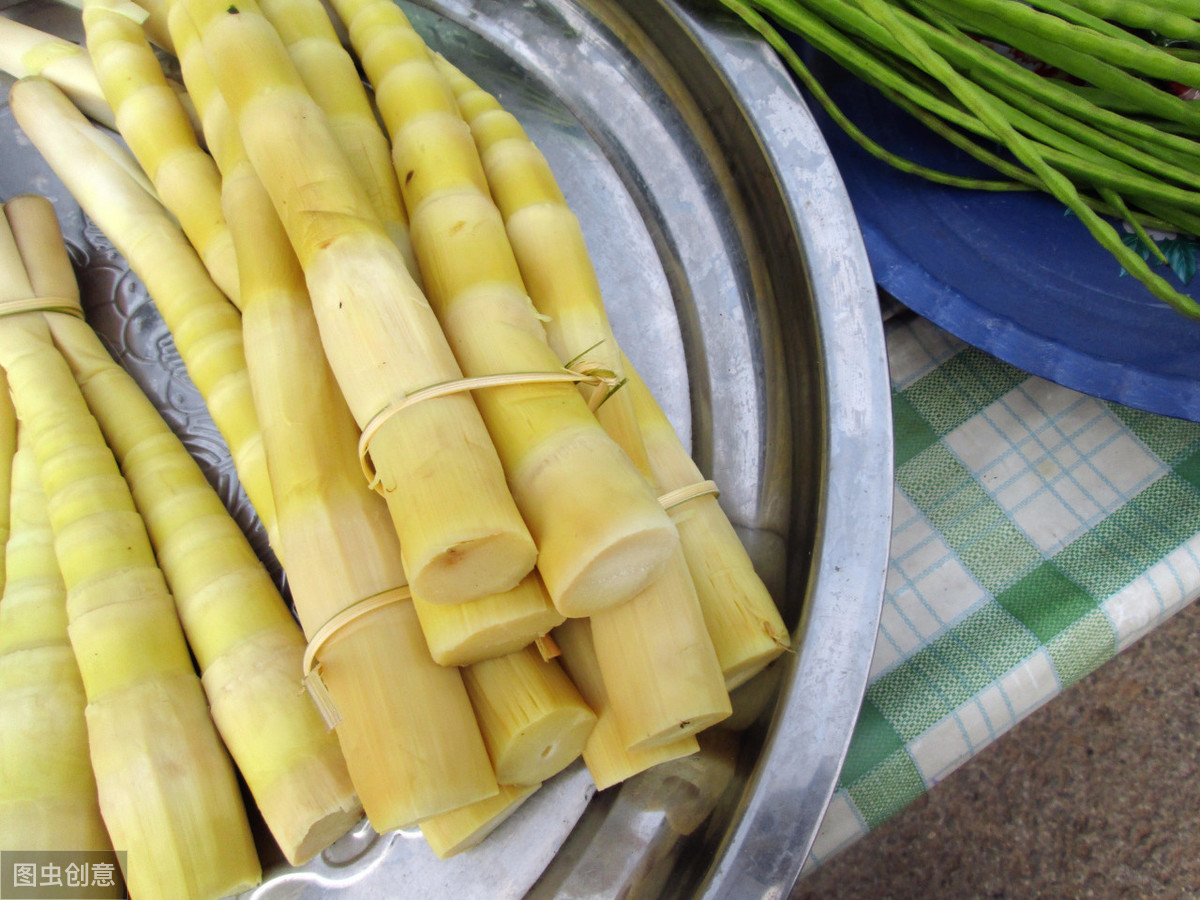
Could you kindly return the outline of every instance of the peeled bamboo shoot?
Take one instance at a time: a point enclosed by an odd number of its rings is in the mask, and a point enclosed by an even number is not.
[[[714,494],[697,496],[671,510],[703,612],[729,691],[743,684],[790,648],[790,635],[778,609],[727,515]],[[655,479],[666,492],[698,483],[703,477],[670,422],[633,366],[627,366],[629,394],[634,404]]]
[[[220,176],[212,159],[199,144],[191,122],[176,92],[169,84],[140,23],[123,13],[121,0],[84,0],[82,15],[89,52],[99,83],[116,117],[117,129],[149,178],[165,207],[173,214],[218,287],[235,305],[238,301],[238,280],[232,243],[220,206]]]
[[[319,0],[260,0],[260,9],[279,34],[307,89],[327,117],[331,131],[367,194],[385,229],[402,253],[410,271],[415,277],[417,270],[397,178],[390,159],[390,147],[352,56],[343,45],[326,6]]]
[[[89,755],[85,716],[85,692],[67,633],[66,592],[55,554],[54,541],[32,447],[25,441],[13,459],[11,534],[5,553],[9,576],[0,605],[0,773],[0,846],[10,850],[106,850],[112,848],[101,815]]]
[[[629,749],[622,735],[595,655],[589,620],[575,619],[566,622],[554,631],[553,636],[561,651],[560,662],[582,695],[597,715],[597,722],[583,748],[582,756],[598,790],[604,790],[660,763],[699,752],[699,745],[695,735],[685,735],[671,741],[640,749]]]
[[[721,670],[699,606],[681,549],[670,562],[674,569],[641,594],[623,605],[597,613],[589,618],[594,649],[621,734],[630,748],[649,747],[700,731],[728,717],[733,710]]]
[[[99,84],[89,54],[85,48],[57,36],[9,18],[0,16],[0,69],[18,79],[34,75],[41,75],[64,91],[74,104],[90,118],[112,129],[116,128],[115,118]]]
[[[427,603],[417,596],[413,598],[414,606],[432,656],[439,664],[463,666],[515,652],[548,633],[565,619],[552,604],[536,570],[509,592],[452,605]]]
[[[521,805],[539,789],[540,785],[517,786],[501,786],[499,793],[493,797],[435,816],[420,823],[421,833],[439,859],[446,859],[476,846],[508,819]]]

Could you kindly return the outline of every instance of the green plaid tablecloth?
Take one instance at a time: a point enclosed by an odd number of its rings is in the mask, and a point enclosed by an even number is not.
[[[841,778],[807,864],[814,867],[892,816],[1026,716],[1200,595],[1200,425],[1124,408],[1047,382],[963,344],[924,319],[901,316],[889,321],[887,338],[893,393],[896,481],[890,566],[880,627],[868,687]]]

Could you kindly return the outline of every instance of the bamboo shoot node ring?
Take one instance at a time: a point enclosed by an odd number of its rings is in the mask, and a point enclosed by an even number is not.
[[[327,725],[331,730],[339,724],[341,717],[320,676],[321,667],[317,657],[321,649],[334,635],[357,619],[385,606],[411,599],[411,592],[408,585],[400,585],[357,601],[334,615],[322,625],[308,642],[302,661],[302,685],[309,693]]]
[[[23,54],[20,61],[25,67],[29,75],[40,76],[45,69],[62,59],[79,56],[82,52],[78,45],[72,45],[47,42],[40,44]]]
[[[608,388],[604,391],[593,391],[592,411],[625,382],[610,371],[593,364],[581,364],[561,371],[503,373],[458,379],[434,384],[410,393],[376,413],[362,430],[358,444],[358,451],[361,467],[371,489],[380,491],[380,480],[369,460],[370,442],[382,426],[395,415],[419,402],[483,388],[540,383],[585,383]]]
[[[83,319],[84,313],[77,299],[66,297],[40,297],[14,298],[0,302],[0,316],[17,315],[29,312],[52,312],[70,315]]]
[[[701,496],[712,495],[719,496],[719,489],[713,480],[705,480],[678,488],[661,495],[658,499],[663,508],[668,510]]]

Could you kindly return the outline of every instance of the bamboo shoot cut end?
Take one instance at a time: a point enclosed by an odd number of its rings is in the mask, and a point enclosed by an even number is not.
[[[534,563],[528,536],[523,533],[503,532],[458,543],[443,550],[417,567],[412,567],[406,559],[413,594],[432,604],[455,604],[513,590],[529,573]]]
[[[787,651],[788,647],[773,641],[771,645],[752,656],[743,657],[735,666],[725,668],[724,672],[727,690],[731,692],[745,684],[761,672],[769,665]]]
[[[354,811],[344,811],[332,812],[320,820],[313,822],[307,833],[297,845],[284,851],[289,863],[294,866],[303,865],[350,831],[364,817],[361,809]]]
[[[596,715],[584,705],[555,709],[540,718],[512,739],[502,755],[494,761],[498,780],[505,784],[523,785],[540,783],[561,771],[581,755],[584,746],[596,723]]]
[[[677,532],[672,526],[636,532],[610,544],[603,553],[589,560],[566,581],[556,579],[543,568],[542,573],[557,609],[568,618],[585,617],[617,606],[639,594],[662,575],[678,542]]]
[[[694,735],[642,751],[629,751],[621,735],[596,656],[589,620],[575,619],[567,622],[554,632],[555,642],[560,649],[563,667],[585,700],[597,715],[597,721],[583,748],[582,757],[597,790],[604,790],[658,764],[698,752],[699,744]]]

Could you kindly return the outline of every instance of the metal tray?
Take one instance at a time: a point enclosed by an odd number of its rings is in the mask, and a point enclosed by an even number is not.
[[[448,861],[437,861],[416,833],[375,834],[365,823],[307,866],[289,869],[264,839],[265,880],[252,897],[548,898],[785,896],[799,871],[834,788],[862,696],[877,628],[886,568],[892,494],[890,399],[879,309],[859,230],[829,151],[787,72],[759,39],[711,4],[634,0],[432,0],[402,4],[428,42],[501,99],[545,152],[585,230],[620,342],[652,387],[703,469],[721,485],[721,499],[792,628],[794,651],[736,693],[734,719],[704,736],[702,754],[646,773],[598,795],[578,762],[549,783],[480,846]],[[83,285],[89,318],[191,448],[277,574],[224,450],[145,291],[20,135],[6,106],[0,109],[0,199],[32,190],[54,198]],[[77,12],[44,0],[26,0],[3,13],[78,41]]]

